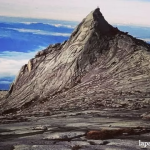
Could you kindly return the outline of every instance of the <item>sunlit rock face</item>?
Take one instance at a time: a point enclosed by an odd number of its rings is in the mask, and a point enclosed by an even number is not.
[[[120,31],[116,28],[111,26],[104,18],[98,7],[88,15],[76,28],[68,40],[61,44],[50,45],[48,48],[37,53],[35,57],[22,67],[17,77],[13,83],[5,99],[0,101],[1,113],[9,113],[44,110],[73,109],[92,109],[104,107],[126,107],[134,109],[145,107],[149,104],[148,98],[150,95],[150,45],[140,40],[134,38],[126,33]]]

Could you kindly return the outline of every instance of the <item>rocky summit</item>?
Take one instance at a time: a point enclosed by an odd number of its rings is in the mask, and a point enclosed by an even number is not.
[[[137,109],[149,107],[150,99],[150,45],[143,41],[133,37],[127,33],[123,32],[112,26],[107,22],[98,8],[97,8],[88,15],[76,28],[71,35],[68,41],[50,46],[43,50],[38,52],[28,63],[23,66],[15,80],[12,84],[8,93],[0,102],[0,114],[7,114],[11,113],[16,114],[20,114],[43,111],[44,112],[54,112],[62,110],[78,110],[99,109],[108,107],[111,108],[118,108]]]

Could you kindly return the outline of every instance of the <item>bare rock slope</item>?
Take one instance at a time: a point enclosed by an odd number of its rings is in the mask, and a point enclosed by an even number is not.
[[[35,57],[22,67],[17,77],[13,83],[5,99],[0,101],[1,113],[22,112],[30,111],[49,110],[72,109],[84,109],[106,107],[126,107],[134,109],[145,107],[147,107],[149,103],[150,91],[150,45],[140,40],[134,38],[126,33],[120,31],[116,28],[112,27],[104,18],[98,8],[93,11],[79,24],[70,37],[69,40],[61,44],[50,45],[48,48],[37,53]]]
[[[7,91],[0,90],[0,99],[4,97],[7,93]]]

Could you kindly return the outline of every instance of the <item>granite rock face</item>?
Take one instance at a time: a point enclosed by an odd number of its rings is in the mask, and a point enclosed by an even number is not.
[[[4,97],[7,93],[9,91],[1,91],[0,89],[0,99]]]
[[[119,107],[140,108],[149,106],[150,86],[150,45],[127,34],[110,25],[104,18],[98,7],[97,9],[93,11],[79,24],[70,37],[69,40],[61,44],[50,45],[48,48],[37,53],[35,57],[22,67],[17,77],[13,83],[6,97],[0,101],[0,107],[1,113],[8,113],[45,110],[70,109],[84,109],[104,107]]]

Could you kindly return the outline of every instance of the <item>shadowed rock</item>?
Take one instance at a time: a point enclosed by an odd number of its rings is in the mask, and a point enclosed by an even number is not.
[[[98,7],[88,15],[76,28],[68,40],[61,44],[50,45],[48,48],[37,53],[35,57],[22,67],[9,92],[6,98],[0,102],[0,107],[1,113],[8,113],[20,111],[20,112],[46,110],[46,109],[54,111],[60,109],[83,109],[105,107],[127,107],[136,109],[144,107],[147,107],[146,98],[150,96],[150,45],[140,40],[134,38],[126,33],[120,31],[116,28],[112,27],[104,18]]]

